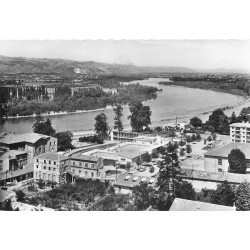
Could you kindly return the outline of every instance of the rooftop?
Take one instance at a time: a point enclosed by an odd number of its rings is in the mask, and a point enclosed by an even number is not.
[[[214,204],[197,201],[175,198],[175,199],[170,209],[170,211],[235,211],[235,209],[234,207],[218,205]]]
[[[73,160],[77,160],[86,161],[95,162],[99,162],[97,161],[101,158],[97,156],[85,155],[75,155],[70,158]]]
[[[63,161],[68,159],[70,158],[63,155],[56,153],[48,152],[43,154],[42,154],[35,157],[35,158],[40,159],[48,160],[57,161]]]
[[[245,181],[246,181],[250,182],[250,175],[246,174],[239,174],[229,173],[215,172],[211,172],[199,170],[187,169],[183,169],[182,168],[180,177],[184,179],[194,179],[211,181],[216,182],[222,182],[227,181],[232,184],[239,184]]]
[[[250,128],[250,123],[248,122],[244,122],[240,123],[234,123],[229,126],[231,127],[239,127]]]
[[[34,143],[43,138],[44,139],[46,139],[50,137],[45,135],[34,133],[24,133],[22,134],[10,134],[6,135],[1,138],[0,139],[0,143],[9,144],[24,142]]]
[[[128,145],[121,146],[117,148],[118,155],[121,157],[132,159],[141,155],[145,153],[149,150],[150,150],[150,147],[146,145],[126,144]]]
[[[250,159],[250,144],[248,143],[243,143],[231,142],[225,145],[220,146],[207,151],[204,155],[205,157],[207,156],[222,157],[227,158],[229,153],[230,153],[232,149],[240,149],[245,155],[246,159]]]
[[[98,151],[92,154],[96,156],[96,157],[100,157],[104,159],[115,160],[113,161],[118,161],[118,154],[114,152],[100,151]]]

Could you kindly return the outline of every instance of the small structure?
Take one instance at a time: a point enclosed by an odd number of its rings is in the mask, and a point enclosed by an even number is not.
[[[64,177],[63,177],[66,173],[68,169],[66,168],[70,166],[70,158],[60,154],[56,153],[48,152],[35,157],[34,166],[33,165],[34,171],[34,181],[39,181],[40,179],[46,182],[54,182],[60,184],[65,182]]]
[[[243,122],[241,123],[234,123],[230,125],[230,138],[232,142],[245,143],[250,143],[250,123],[248,122]]]
[[[235,211],[235,209],[234,207],[219,205],[208,203],[197,201],[175,198],[175,199],[170,209],[170,211]]]
[[[125,142],[134,141],[134,137],[135,138],[139,136],[139,133],[135,132],[127,131],[124,130],[120,132],[116,130],[111,130],[110,135],[111,141],[120,141]]]
[[[247,173],[250,173],[250,144],[246,143],[242,143],[232,142],[225,145],[220,146],[207,151],[204,155],[204,157],[205,171],[218,172],[228,172],[229,165],[228,160],[228,156],[233,149],[239,149],[245,154],[247,165]]]

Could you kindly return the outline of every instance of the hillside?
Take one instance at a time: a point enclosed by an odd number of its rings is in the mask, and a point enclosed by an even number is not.
[[[101,63],[90,61],[77,61],[60,59],[38,58],[12,57],[0,56],[0,73],[49,73],[70,74],[74,73],[87,74],[122,74],[145,73],[157,73],[161,72],[164,73],[193,72],[191,69],[182,67],[141,67],[130,65],[111,64]]]

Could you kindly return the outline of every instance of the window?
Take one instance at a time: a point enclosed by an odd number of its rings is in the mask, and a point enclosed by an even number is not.
[[[49,161],[49,164],[51,164],[51,161]]]
[[[36,165],[36,169],[37,168],[40,166]]]
[[[46,170],[46,166],[44,166],[44,170]]]
[[[80,161],[79,166],[82,166],[82,163]]]
[[[56,168],[53,168],[53,171],[56,171]]]
[[[91,177],[94,177],[94,173],[92,171],[91,173]]]
[[[100,172],[98,172],[98,177],[100,177]]]
[[[91,167],[94,168],[96,166],[93,164],[91,164]]]
[[[73,162],[73,166],[75,166],[75,162]]]
[[[54,162],[54,165],[56,165],[56,162]]]
[[[218,165],[222,165],[222,159],[218,159]]]
[[[220,168],[218,168],[218,172],[222,172],[222,169]]]
[[[88,172],[86,170],[85,172],[85,176],[87,177],[88,176]]]
[[[46,160],[44,160],[44,163],[46,163]]]
[[[36,162],[39,162],[38,158],[37,160],[36,158]]]
[[[85,163],[85,167],[88,168],[88,163]]]
[[[83,173],[81,172],[83,171],[79,170],[79,174]]]
[[[51,169],[51,167],[48,167],[49,172]]]

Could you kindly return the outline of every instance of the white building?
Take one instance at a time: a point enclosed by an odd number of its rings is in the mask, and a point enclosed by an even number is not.
[[[230,138],[232,142],[249,143],[250,143],[250,123],[248,122],[243,122],[241,123],[234,123],[230,125]]]

